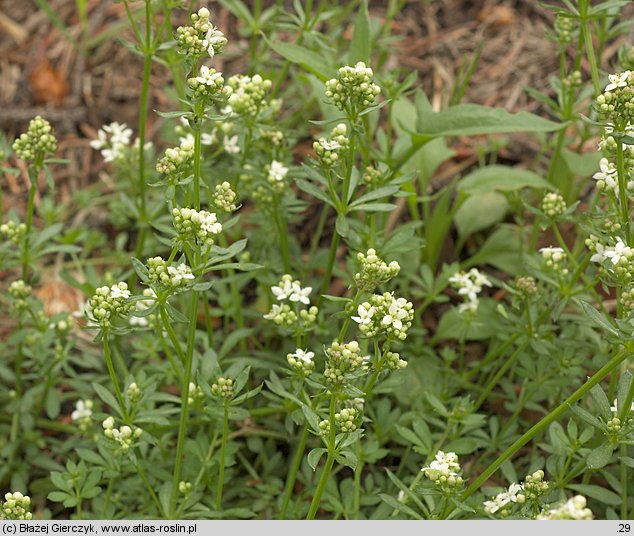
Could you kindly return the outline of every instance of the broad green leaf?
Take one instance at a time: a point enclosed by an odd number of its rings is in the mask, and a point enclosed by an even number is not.
[[[292,63],[298,64],[308,71],[312,73],[323,81],[330,79],[334,74],[334,70],[324,59],[323,55],[319,54],[300,45],[295,44],[271,41],[264,37],[268,45],[276,52]]]
[[[609,401],[603,389],[600,385],[596,385],[590,390],[590,394],[593,400],[594,404],[594,409],[599,416],[603,418],[604,421],[608,421],[612,417],[611,406]]]
[[[604,443],[590,452],[586,459],[586,463],[589,469],[599,469],[603,467],[609,463],[616,446],[609,443]]]
[[[526,187],[542,189],[553,189],[552,185],[536,173],[528,170],[515,168],[501,165],[494,165],[481,168],[471,173],[462,179],[458,184],[457,188],[462,191],[471,195],[482,194],[495,191],[512,191],[521,189]]]
[[[324,448],[313,448],[307,456],[307,460],[310,467],[315,471],[320,459],[328,450]]]
[[[469,454],[475,452],[480,446],[480,442],[472,438],[461,438],[451,441],[444,446],[449,451],[455,452],[457,454]]]
[[[607,505],[617,505],[621,504],[621,498],[614,492],[596,485],[574,484],[570,484],[566,487],[578,492],[586,496],[597,500]]]
[[[508,203],[505,196],[497,192],[490,192],[486,193],[473,195],[465,200],[456,212],[454,219],[458,232],[461,237],[465,237],[483,229],[485,229],[501,221],[504,217],[508,209]]]
[[[521,230],[512,225],[500,225],[488,238],[476,254],[467,261],[464,267],[469,268],[478,265],[485,264],[489,264],[512,275],[518,275],[523,269],[521,254]]]
[[[361,4],[358,9],[358,13],[355,20],[353,37],[352,38],[348,60],[349,65],[353,65],[360,61],[365,62],[368,66],[370,61],[371,46],[370,25],[367,0],[362,0]]]
[[[618,337],[619,333],[615,327],[607,320],[605,316],[598,311],[590,304],[581,300],[575,300],[582,307],[583,311],[590,321],[596,326],[601,328],[614,337]]]
[[[462,104],[439,111],[424,111],[419,108],[416,126],[416,136],[424,138],[434,138],[442,136],[457,136],[523,132],[550,132],[562,128],[564,124],[556,123],[525,111],[513,114],[501,108],[495,108],[474,104]]]
[[[594,152],[582,154],[577,153],[563,147],[561,155],[569,171],[573,174],[583,177],[587,177],[591,175],[599,169],[599,162],[602,157],[601,152]]]

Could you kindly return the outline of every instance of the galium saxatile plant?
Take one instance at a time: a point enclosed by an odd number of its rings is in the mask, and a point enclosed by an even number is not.
[[[555,120],[460,102],[465,89],[455,88],[449,109],[433,108],[412,77],[391,68],[393,13],[376,25],[378,8],[361,1],[355,14],[333,5],[331,20],[351,24],[353,39],[338,37],[308,4],[287,18],[273,8],[234,13],[243,34],[239,42],[225,36],[212,10],[197,5],[190,14],[165,3],[124,4],[143,68],[138,127],[112,116],[89,144],[103,160],[108,194],[99,208],[108,214],[90,231],[103,241],[91,250],[82,251],[84,224],[54,221],[52,182],[65,145],[54,134],[57,126],[38,116],[10,149],[0,138],[0,167],[17,158],[31,182],[26,210],[0,213],[0,264],[7,288],[0,302],[10,330],[0,374],[5,417],[0,420],[0,479],[7,492],[0,511],[4,520],[46,516],[67,518],[256,519],[628,519],[633,504],[630,474],[634,397],[631,369],[633,314],[631,197],[634,169],[631,106],[634,84],[631,49],[619,52],[620,67],[601,84],[602,59],[619,7],[579,0],[578,12],[556,7],[554,36],[561,69],[541,103]],[[436,168],[451,160],[453,136],[487,135],[483,159],[435,190]],[[514,166],[498,163],[493,140],[519,130],[540,134],[540,157]],[[87,299],[83,314],[53,310],[46,291],[52,269]],[[158,103],[151,102],[155,61],[174,74],[174,85]],[[467,212],[478,201],[503,203],[503,210]],[[154,108],[172,108],[159,113],[160,129],[148,129]],[[468,224],[497,212],[504,216],[477,228]],[[594,136],[600,136],[596,155],[585,152]],[[296,31],[292,44],[275,37]],[[244,64],[232,60],[245,44]],[[48,188],[37,191],[38,180],[46,175]]]

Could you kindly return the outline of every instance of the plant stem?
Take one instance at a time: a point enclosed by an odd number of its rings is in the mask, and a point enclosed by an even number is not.
[[[618,353],[600,369],[582,386],[573,393],[561,404],[532,427],[511,445],[472,482],[464,492],[461,497],[461,501],[465,501],[508,459],[526,444],[567,411],[569,407],[580,399],[617,367],[630,355],[629,349],[623,349]]]
[[[224,478],[225,463],[226,447],[228,431],[228,402],[225,402],[224,405],[222,438],[220,456],[220,461],[218,477],[218,481],[215,505],[217,511],[220,511],[221,507]]]
[[[26,226],[26,230],[24,242],[24,247],[22,255],[22,280],[26,283],[28,283],[29,252],[30,237],[33,223],[34,203],[34,199],[37,187],[37,177],[39,173],[39,168],[35,168],[32,175],[29,173],[31,184],[29,191]]]
[[[335,395],[331,393],[330,398],[330,409],[329,413],[330,417],[329,421],[330,425],[328,441],[328,451],[327,460],[321,474],[319,482],[311,503],[309,511],[305,520],[313,520],[320,504],[322,495],[334,464],[335,458],[335,439],[336,435],[335,424],[335,419],[336,399]]]
[[[286,518],[286,513],[290,500],[296,479],[303,457],[309,433],[308,425],[306,425],[303,432],[298,445],[286,480],[284,496],[278,519],[282,520]]]
[[[151,497],[156,505],[159,512],[162,518],[167,518],[164,510],[162,505],[149,481],[145,472],[139,464],[135,463],[135,467],[139,475],[143,481],[146,486]]]
[[[108,338],[109,334],[107,329],[103,329],[103,339],[104,351],[106,359],[107,368],[111,379],[120,408],[121,415],[124,421],[128,424],[128,415],[123,396],[119,386],[109,346]]]
[[[174,514],[176,510],[176,502],[178,494],[178,487],[180,480],[181,470],[183,458],[183,450],[185,441],[188,412],[189,390],[189,384],[191,380],[192,366],[195,341],[195,334],[196,330],[199,293],[194,290],[190,307],[189,322],[189,328],[187,352],[185,363],[185,375],[183,383],[181,387],[181,410],[178,433],[175,465],[173,477],[170,504],[170,515]]]
[[[138,42],[143,45],[144,53],[144,64],[142,84],[140,99],[140,107],[138,131],[139,133],[139,158],[138,181],[139,195],[138,202],[140,227],[135,256],[140,259],[143,254],[143,248],[147,233],[147,228],[148,224],[147,217],[146,192],[145,163],[145,148],[149,92],[149,85],[151,73],[153,50],[151,39],[151,4],[149,0],[145,1],[145,38],[142,42],[140,34],[137,34]],[[136,278],[135,271],[132,278]]]

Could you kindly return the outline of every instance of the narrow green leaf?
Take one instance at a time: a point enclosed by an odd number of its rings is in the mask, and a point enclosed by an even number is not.
[[[264,35],[264,38],[268,45],[276,52],[292,63],[299,65],[319,78],[323,81],[330,79],[334,73],[334,69],[325,61],[323,55],[319,54],[300,45],[288,43],[270,41]]]
[[[355,20],[353,37],[352,38],[348,60],[349,65],[353,65],[360,61],[365,62],[367,66],[370,64],[371,46],[370,25],[367,0],[362,0],[361,4],[358,9],[358,13]]]
[[[609,463],[615,448],[615,446],[610,443],[604,443],[590,452],[586,459],[586,463],[589,469],[599,469],[603,467]]]
[[[536,173],[528,170],[499,165],[494,165],[481,168],[471,173],[462,179],[458,184],[457,188],[470,195],[477,194],[482,194],[494,191],[512,191],[521,189],[526,187],[542,189],[553,189],[552,185]]]

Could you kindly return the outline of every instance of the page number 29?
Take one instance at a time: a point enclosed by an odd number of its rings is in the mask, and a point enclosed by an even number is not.
[[[622,523],[618,525],[619,527],[617,532],[622,533],[629,533],[630,531],[630,526],[631,525]]]

